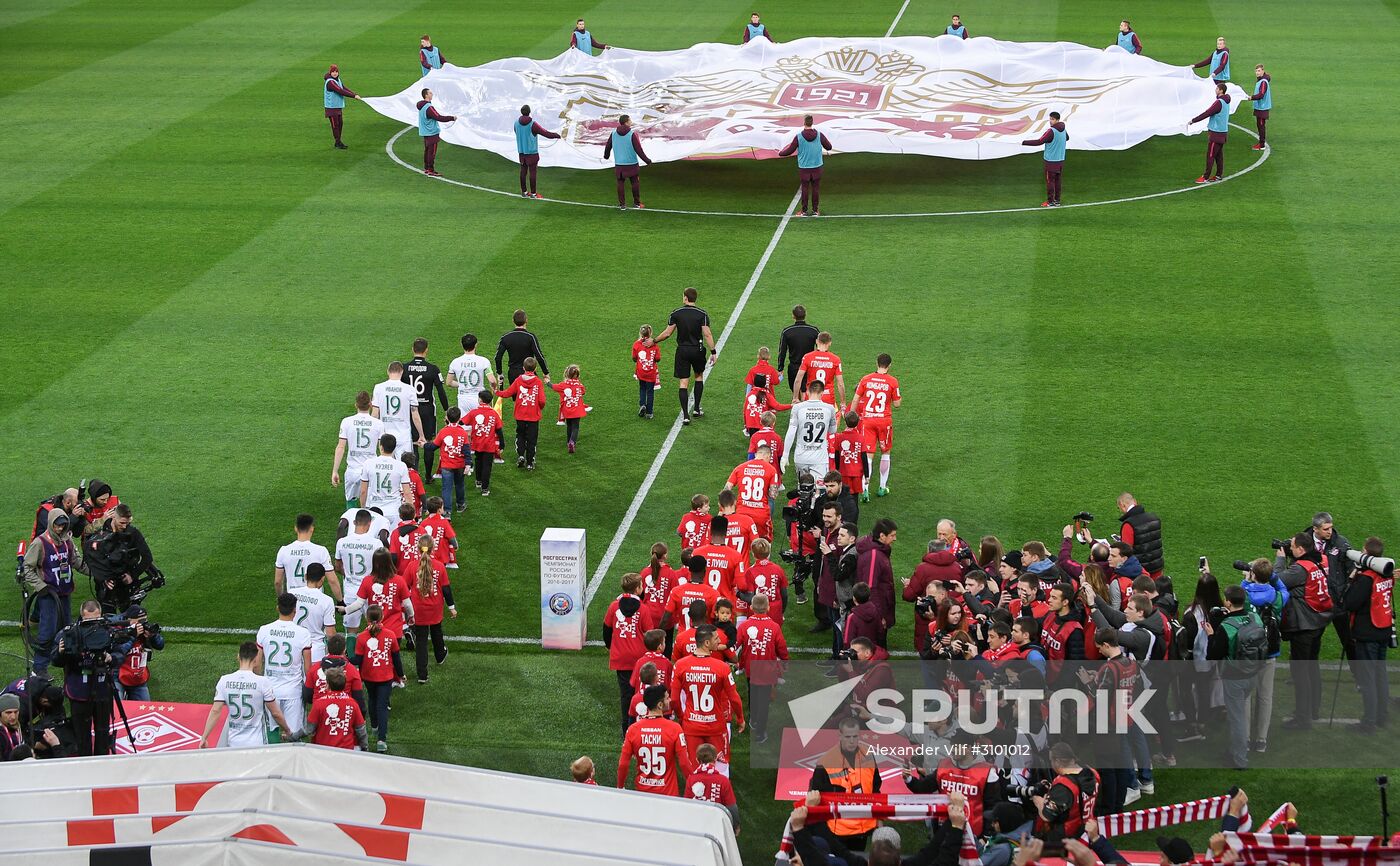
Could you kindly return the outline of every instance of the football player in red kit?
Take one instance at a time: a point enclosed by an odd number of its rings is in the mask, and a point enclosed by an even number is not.
[[[695,764],[682,726],[664,717],[669,708],[669,697],[666,687],[657,685],[646,688],[643,698],[647,711],[646,717],[632,724],[625,735],[618,767],[617,787],[624,789],[633,756],[637,758],[638,768],[634,783],[635,790],[671,796],[679,795],[677,769],[687,777],[694,770]]]
[[[781,485],[781,478],[773,460],[773,454],[767,446],[760,445],[753,459],[740,464],[729,475],[725,489],[736,491],[739,511],[753,518],[762,537],[772,539],[771,503]]]
[[[668,631],[678,628],[684,630],[692,627],[689,612],[689,605],[697,599],[705,602],[707,611],[712,611],[720,596],[716,590],[709,586],[705,579],[706,561],[704,557],[692,555],[687,570],[676,572],[676,584],[671,591],[661,625],[662,629]]]
[[[717,630],[711,624],[698,627],[696,653],[681,660],[673,667],[669,691],[672,701],[678,706],[681,725],[693,758],[695,749],[706,743],[714,745],[717,752],[717,767],[724,776],[729,773],[729,726],[731,719],[737,724],[736,733],[743,733],[745,725],[742,703],[730,667],[712,654],[718,645]]]
[[[890,355],[882,353],[877,358],[877,371],[864,376],[857,385],[852,402],[852,408],[860,415],[860,427],[865,437],[864,449],[873,461],[877,447],[880,453],[878,497],[887,495],[891,461],[892,439],[892,409],[900,407],[902,400],[898,380],[888,374],[892,360]],[[873,467],[868,474],[874,475]]]
[[[728,519],[721,514],[713,518],[710,524],[710,535],[709,544],[696,548],[692,556],[704,558],[706,563],[705,582],[722,597],[734,602],[736,598],[736,586],[742,573],[745,556],[728,544]]]
[[[725,543],[736,550],[741,556],[741,569],[748,566],[752,543],[760,538],[756,522],[749,515],[737,513],[737,498],[733,491],[721,491],[718,497],[719,512],[727,521]]]

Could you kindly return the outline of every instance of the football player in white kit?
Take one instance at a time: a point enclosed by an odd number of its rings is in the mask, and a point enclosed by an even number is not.
[[[340,467],[343,457],[347,463],[344,481],[345,497],[348,505],[354,506],[359,504],[359,482],[364,463],[376,456],[378,440],[384,431],[382,422],[371,414],[372,402],[370,394],[362,390],[356,397],[356,414],[343,419],[340,424],[338,441],[335,451],[331,476],[332,487],[341,484]]]
[[[792,406],[786,440],[786,444],[779,472],[785,474],[790,454],[800,478],[802,472],[810,472],[815,479],[824,477],[829,467],[828,437],[835,433],[835,411],[833,405],[821,400],[824,384],[820,379],[814,379],[809,383],[806,399]]]
[[[357,599],[360,586],[371,570],[374,551],[386,547],[376,527],[373,518],[378,516],[383,522],[384,528],[388,530],[388,522],[384,517],[366,509],[359,509],[353,515],[353,524],[350,531],[336,543],[336,557],[338,568],[344,577],[344,591],[351,600]],[[360,625],[363,614],[362,610],[344,613],[343,624],[347,630],[356,629]]]
[[[465,334],[461,341],[464,353],[449,364],[447,383],[448,387],[457,387],[457,405],[463,417],[479,405],[478,395],[481,390],[488,388],[495,390],[499,386],[490,361],[476,354],[477,338],[472,334]]]
[[[326,644],[327,638],[335,633],[335,602],[324,591],[322,587],[328,573],[326,569],[318,563],[312,563],[307,569],[305,586],[289,590],[296,599],[296,614],[293,621],[307,630],[312,637],[311,660],[313,665],[321,661],[327,653]]]
[[[384,424],[384,431],[395,436],[396,446],[392,456],[396,458],[411,450],[415,442],[421,448],[425,443],[422,424],[417,407],[417,395],[413,387],[402,379],[404,369],[401,362],[395,361],[388,366],[388,380],[375,385],[372,398],[372,413]]]
[[[414,497],[407,467],[395,454],[397,450],[397,440],[393,433],[386,433],[379,439],[379,455],[365,462],[359,479],[361,504],[367,508],[378,507],[383,514],[397,514],[401,504],[414,504]]]
[[[305,709],[302,700],[302,689],[306,674],[311,666],[311,647],[313,640],[310,632],[294,622],[297,611],[297,597],[289,593],[281,593],[277,599],[278,619],[259,628],[256,640],[264,659],[264,674],[271,684],[273,693],[287,725],[280,730],[292,734],[300,731],[305,723]]]
[[[223,676],[217,682],[214,698],[199,748],[210,748],[213,731],[223,710],[227,708],[228,718],[217,745],[235,747],[267,745],[268,739],[269,717],[282,730],[288,730],[287,722],[275,697],[272,684],[266,677],[255,672],[260,653],[258,642],[246,641],[241,644],[238,651],[239,670]]]
[[[311,541],[315,526],[313,516],[305,513],[297,515],[295,526],[296,540],[280,548],[275,561],[274,584],[277,594],[305,586],[306,569],[313,563],[319,563],[326,572],[331,572],[332,564],[328,549]],[[330,590],[333,597],[342,598],[339,581],[332,572],[329,576]]]

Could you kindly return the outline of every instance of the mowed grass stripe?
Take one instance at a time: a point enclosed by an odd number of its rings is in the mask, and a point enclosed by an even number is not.
[[[60,13],[63,10],[79,4],[83,0],[24,0],[24,2],[10,2],[0,7],[0,29],[15,27],[29,21]],[[11,36],[6,33],[4,41],[7,48],[11,43]]]
[[[155,0],[143,3],[143,14],[138,27],[127,16],[120,16],[112,3],[92,1],[33,19],[4,33],[3,39],[6,49],[0,52],[0,97],[22,91],[182,29],[244,4],[250,0],[209,0],[196,4],[174,0]],[[217,52],[199,58],[199,64],[213,66],[218,62]],[[87,88],[105,89],[107,82],[88,82]],[[60,98],[66,102],[70,94],[64,92]]]
[[[1400,261],[1389,241],[1400,229],[1400,215],[1376,184],[1391,170],[1384,149],[1373,146],[1378,134],[1387,137],[1400,130],[1393,118],[1368,112],[1336,115],[1325,124],[1312,124],[1307,118],[1330,111],[1337,94],[1327,83],[1329,74],[1358,81],[1400,72],[1400,63],[1386,47],[1400,37],[1400,27],[1385,5],[1375,2],[1358,2],[1335,8],[1335,28],[1316,28],[1306,18],[1276,18],[1259,10],[1212,4],[1225,30],[1248,34],[1254,57],[1246,64],[1250,81],[1254,62],[1264,62],[1281,88],[1269,121],[1269,139],[1274,145],[1276,199],[1289,218],[1291,237],[1254,233],[1262,242],[1249,255],[1251,269],[1269,268],[1281,250],[1300,250],[1299,267],[1307,269],[1317,320],[1324,326],[1337,359],[1335,382],[1357,415],[1348,435],[1364,439],[1370,458],[1363,467],[1376,473],[1377,500],[1372,505],[1389,519],[1367,531],[1386,537],[1393,535],[1400,510],[1400,442],[1376,418],[1399,407],[1400,371],[1392,361],[1400,347],[1400,315],[1392,304],[1373,304],[1371,291],[1394,282]],[[1291,52],[1289,47],[1301,41],[1316,42],[1317,52]],[[1366,32],[1368,38],[1352,40],[1347,33]],[[1323,165],[1347,170],[1319,172]]]
[[[0,134],[0,147],[15,155],[0,165],[0,214],[124,149],[177,123],[195,118],[220,96],[243,90],[316,55],[323,47],[334,45],[405,11],[401,8],[391,11],[368,0],[350,0],[337,6],[334,14],[312,16],[273,0],[257,0],[56,77],[44,84],[0,99],[0,112],[9,120]],[[63,114],[100,135],[58,135],[55,126],[55,93],[62,93]],[[227,50],[230,39],[240,39],[244,33],[263,34],[239,44],[237,69],[231,70],[210,63],[210,54]],[[236,128],[218,127],[220,138],[237,135]],[[315,78],[305,87],[315,94]]]

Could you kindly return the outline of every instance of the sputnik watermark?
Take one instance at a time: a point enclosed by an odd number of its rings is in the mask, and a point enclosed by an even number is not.
[[[882,688],[871,691],[863,704],[868,713],[867,728],[875,733],[898,734],[910,728],[917,736],[951,721],[960,730],[972,735],[989,734],[1006,720],[1005,712],[1009,708],[1012,729],[1033,730],[1043,721],[1051,735],[1126,734],[1134,729],[1151,736],[1158,732],[1145,715],[1145,705],[1157,692],[1147,688],[1130,697],[1120,690],[1107,689],[1088,692],[1076,689],[1026,689],[1022,688],[975,690],[916,689],[907,694],[895,689]],[[908,699],[913,711],[907,713],[902,705]]]

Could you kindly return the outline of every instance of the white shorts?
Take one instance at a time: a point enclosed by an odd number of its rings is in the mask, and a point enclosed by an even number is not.
[[[822,484],[825,475],[829,469],[829,462],[825,461],[819,463],[807,463],[795,461],[794,463],[796,471],[796,483],[800,483],[801,473],[808,472],[812,474],[815,481],[818,485]]]
[[[474,394],[466,395],[458,393],[457,405],[463,417],[464,417],[470,412],[475,410],[480,405],[478,397]]]
[[[397,426],[385,425],[384,432],[393,435],[397,443],[393,455],[398,460],[403,454],[412,450],[413,446],[412,424],[401,427]]]
[[[359,500],[361,476],[365,461],[347,461],[343,482],[346,501]]]
[[[295,698],[286,698],[278,695],[276,699],[288,726],[288,733],[297,733],[306,725],[305,709],[299,693]],[[282,739],[286,742],[287,736]]]

